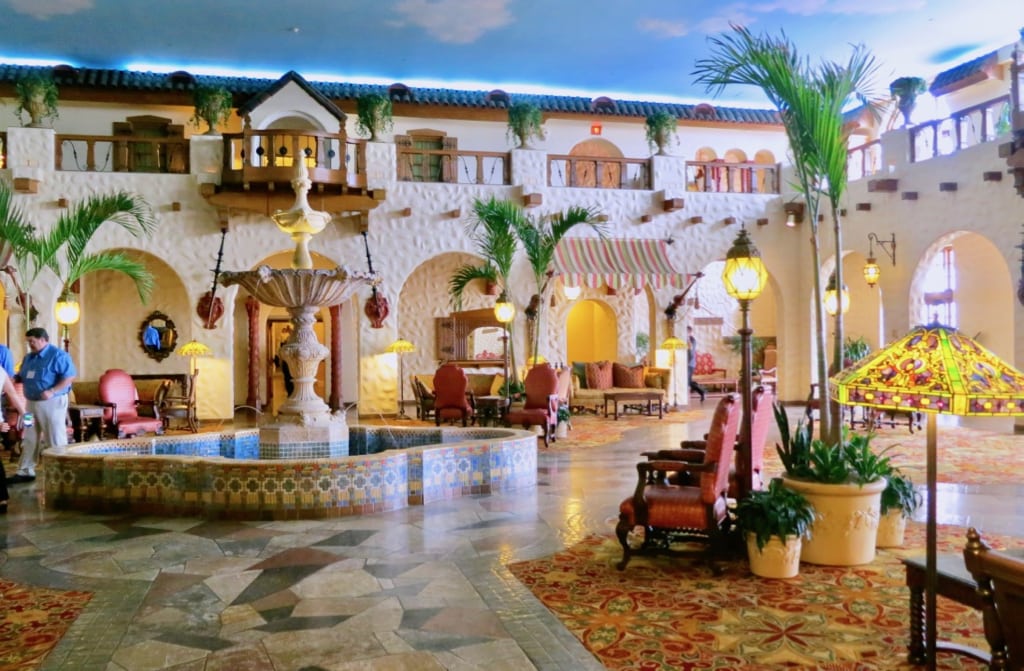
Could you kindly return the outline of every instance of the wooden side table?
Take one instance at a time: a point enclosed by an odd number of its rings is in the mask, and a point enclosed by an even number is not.
[[[68,412],[71,420],[75,442],[82,442],[93,435],[102,440],[105,431],[104,412],[106,405],[73,404],[68,406]]]

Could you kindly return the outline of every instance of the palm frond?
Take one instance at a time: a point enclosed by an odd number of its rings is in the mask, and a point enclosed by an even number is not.
[[[473,204],[474,219],[469,225],[470,234],[480,254],[494,266],[503,284],[507,284],[507,279],[511,269],[518,242],[515,232],[526,218],[521,207],[509,200],[499,200],[493,197],[487,201],[477,200]]]
[[[154,279],[152,273],[142,261],[121,251],[113,250],[109,250],[79,256],[73,265],[68,268],[64,281],[64,291],[68,290],[74,283],[84,276],[94,272],[103,271],[117,272],[125,275],[134,282],[140,298],[143,303],[147,302],[154,285]]]
[[[454,310],[461,310],[464,293],[472,281],[479,280],[496,283],[500,282],[497,271],[493,265],[488,263],[481,266],[467,265],[460,266],[449,279],[448,288]]]
[[[89,242],[102,225],[109,222],[119,225],[135,237],[148,236],[155,230],[157,223],[153,210],[143,198],[123,192],[108,195],[90,197],[59,217],[56,225],[44,239],[44,256],[49,259],[48,263],[60,277],[61,272],[56,251],[63,247],[66,264],[73,265],[75,259],[83,254]]]

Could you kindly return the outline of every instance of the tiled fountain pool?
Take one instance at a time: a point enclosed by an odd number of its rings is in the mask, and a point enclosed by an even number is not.
[[[326,518],[397,509],[472,494],[515,489],[537,484],[537,439],[535,433],[505,428],[414,428],[351,426],[348,456],[311,459],[258,459],[259,437],[257,429],[76,444],[44,453],[45,491],[48,507],[100,513],[127,512],[146,514],[253,520]]]

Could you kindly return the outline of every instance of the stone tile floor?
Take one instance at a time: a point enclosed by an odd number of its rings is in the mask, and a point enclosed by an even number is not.
[[[611,533],[619,501],[633,490],[638,452],[703,435],[711,409],[709,403],[703,420],[684,425],[655,421],[628,432],[620,443],[574,451],[540,450],[538,486],[517,492],[473,497],[389,513],[323,521],[253,523],[124,516],[99,516],[47,510],[40,482],[12,486],[10,512],[0,519],[0,575],[28,584],[96,592],[93,600],[46,660],[42,669],[130,671],[399,670],[583,671],[603,668],[505,568],[511,562],[548,555],[595,533]],[[1007,499],[1022,499],[1019,487],[972,489],[942,486],[939,522],[970,523],[983,518],[987,529],[1001,533],[1022,533],[1017,505],[1006,506]]]

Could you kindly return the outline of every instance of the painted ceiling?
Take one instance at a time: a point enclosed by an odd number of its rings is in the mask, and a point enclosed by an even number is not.
[[[693,102],[715,100],[693,80],[694,62],[708,53],[708,38],[729,30],[730,23],[747,26],[756,33],[785,34],[810,58],[846,61],[852,45],[862,43],[879,59],[877,84],[881,91],[896,76],[921,76],[929,79],[936,73],[1016,40],[1024,23],[1024,3],[1019,0],[749,0],[716,3],[693,0],[281,0],[0,0],[7,5],[0,42],[0,62],[31,64],[63,63],[87,67],[276,77],[292,69],[311,80],[483,89]],[[758,91],[733,88],[716,101],[758,106],[764,102]]]

